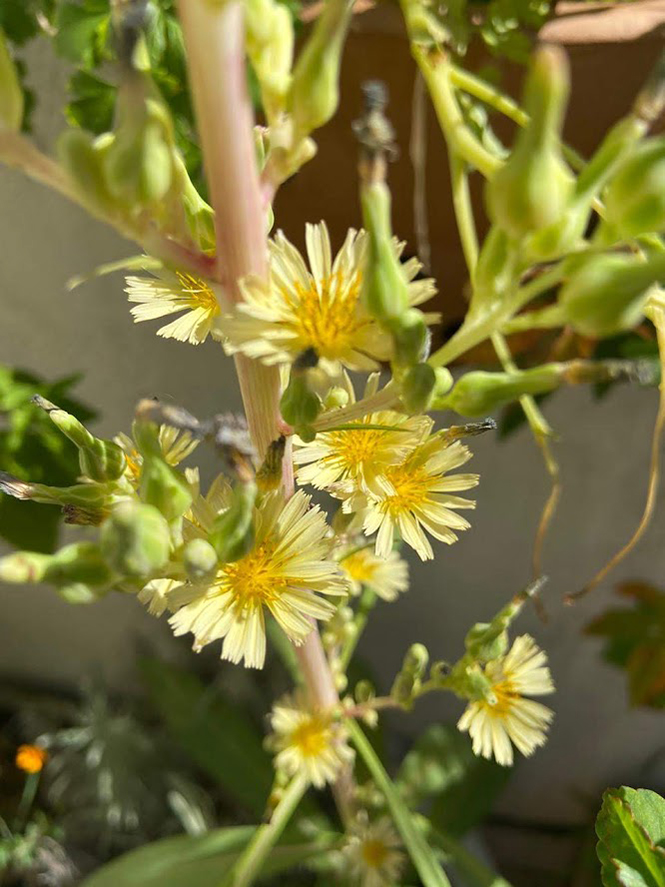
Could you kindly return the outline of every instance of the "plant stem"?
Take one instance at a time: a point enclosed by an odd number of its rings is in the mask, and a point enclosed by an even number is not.
[[[353,623],[354,629],[352,636],[347,640],[342,649],[339,660],[339,664],[342,672],[346,671],[367,623],[369,615],[377,600],[375,592],[370,588],[366,586],[363,589]]]
[[[308,780],[302,773],[292,779],[274,810],[269,823],[257,827],[253,837],[234,865],[231,871],[220,883],[220,887],[249,887],[259,874],[268,855],[280,837],[306,791],[308,786]]]
[[[253,111],[247,88],[244,47],[243,4],[238,0],[228,0],[220,4],[199,0],[180,0],[179,10],[187,52],[189,72],[210,195],[215,214],[218,268],[220,276],[228,282],[229,296],[235,301],[241,297],[238,281],[249,275],[266,278],[268,270],[267,229],[253,138]],[[239,355],[235,362],[250,433],[261,458],[271,441],[278,437],[280,425],[279,402],[280,395],[279,370]],[[332,674],[322,646],[318,628],[313,621],[312,630],[296,652],[312,704],[324,708],[337,705],[339,701]],[[293,474],[289,447],[284,456],[284,492],[287,497],[293,493]],[[344,816],[344,804],[339,811]]]

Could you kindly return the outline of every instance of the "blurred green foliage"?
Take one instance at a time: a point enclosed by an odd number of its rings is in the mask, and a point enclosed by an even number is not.
[[[95,412],[70,395],[70,390],[81,380],[79,375],[68,376],[51,383],[27,371],[0,365],[0,468],[23,480],[67,486],[74,483],[80,472],[77,449],[53,424],[46,413],[30,402],[35,393],[56,403],[82,421],[87,421],[95,417]],[[3,495],[0,499],[0,536],[13,545],[35,551],[52,552],[56,546],[61,515],[57,508],[45,508],[32,501],[23,501]]]

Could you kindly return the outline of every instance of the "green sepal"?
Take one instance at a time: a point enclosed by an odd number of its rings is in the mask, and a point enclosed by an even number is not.
[[[361,290],[361,300],[368,313],[381,323],[398,319],[409,307],[408,285],[394,246],[391,223],[391,197],[389,189],[384,182],[373,181],[361,185],[360,196],[364,225],[368,235],[368,245]]]
[[[165,567],[169,559],[171,548],[171,537],[168,524],[164,516],[152,505],[127,500],[116,506],[102,526],[100,534],[100,547],[109,564],[119,575],[130,577],[145,578],[152,577]]]
[[[435,398],[432,406],[433,410],[451,409],[463,416],[472,417],[483,416],[525,395],[535,395],[542,394],[555,390],[563,381],[564,365],[557,363],[550,363],[528,370],[508,372],[473,371],[465,374],[457,381],[451,391],[441,397]]]
[[[139,496],[145,503],[155,506],[169,522],[182,516],[192,503],[193,494],[185,475],[166,462],[159,440],[159,429],[155,423],[136,421],[133,426],[133,437],[142,456],[142,461],[139,480]]]
[[[245,556],[253,547],[255,538],[254,509],[257,493],[256,485],[252,482],[241,483],[237,481],[232,490],[232,498],[230,507],[216,518],[211,532],[208,538],[221,563],[235,562]]]

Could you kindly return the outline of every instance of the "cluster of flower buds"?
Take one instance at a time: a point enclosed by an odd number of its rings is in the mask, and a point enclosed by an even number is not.
[[[283,393],[280,402],[280,410],[283,420],[294,428],[301,439],[306,441],[314,439],[315,433],[311,427],[324,408],[324,404],[312,383],[312,371],[317,367],[319,359],[314,348],[309,348],[298,356],[291,366],[288,384]]]
[[[95,137],[80,129],[67,129],[60,138],[58,148],[60,161],[82,200],[91,213],[113,219],[131,232],[139,232],[147,217],[168,235],[176,237],[183,243],[194,243],[204,251],[214,246],[214,223],[212,210],[199,195],[188,176],[183,160],[176,146],[173,122],[169,111],[152,79],[146,42],[142,32],[144,22],[127,16],[116,21],[120,74],[114,130]]]

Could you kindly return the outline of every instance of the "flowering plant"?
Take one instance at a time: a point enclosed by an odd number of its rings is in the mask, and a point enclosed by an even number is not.
[[[327,0],[296,55],[293,16],[279,0],[181,0],[178,9],[125,0],[60,4],[54,19],[60,42],[76,55],[84,21],[91,59],[100,56],[100,18],[113,33],[117,84],[114,115],[97,134],[73,125],[61,135],[57,160],[43,155],[21,131],[25,98],[7,39],[0,44],[0,159],[52,187],[139,244],[142,254],[98,271],[125,270],[134,320],[161,322],[157,335],[196,345],[211,337],[234,360],[247,416],[194,417],[183,407],[141,400],[130,433],[100,440],[70,413],[38,394],[34,403],[79,450],[80,478],[67,488],[27,481],[2,472],[0,487],[8,496],[61,507],[68,523],[84,527],[82,538],[51,555],[22,550],[0,559],[0,579],[15,583],[47,582],[74,605],[114,592],[135,596],[155,616],[167,615],[174,634],[191,636],[195,651],[216,644],[223,659],[254,669],[263,668],[269,638],[293,669],[299,687],[271,708],[268,746],[274,756],[274,782],[264,823],[251,832],[220,834],[221,863],[209,883],[245,887],[264,875],[306,862],[323,885],[336,878],[373,887],[417,880],[427,887],[447,887],[449,860],[477,884],[507,885],[408,803],[409,781],[393,782],[369,738],[385,708],[409,710],[423,694],[451,692],[465,703],[458,730],[469,733],[475,754],[505,767],[544,744],[553,712],[538,699],[555,691],[545,654],[528,634],[509,637],[521,609],[541,590],[540,547],[559,492],[550,428],[534,398],[564,385],[645,378],[640,362],[580,358],[517,368],[506,336],[519,331],[564,328],[593,341],[641,327],[665,355],[664,140],[648,134],[665,101],[659,69],[587,162],[560,138],[570,84],[566,55],[552,45],[534,51],[525,78],[523,108],[462,66],[464,51],[477,26],[424,0],[401,0],[410,47],[446,138],[454,205],[470,282],[469,306],[460,328],[434,351],[431,345],[438,314],[422,308],[437,290],[393,231],[388,166],[396,148],[381,82],[366,84],[364,113],[356,124],[362,230],[351,229],[336,254],[324,222],[305,228],[306,257],[277,229],[272,209],[276,191],[316,153],[314,133],[336,113],[342,48],[354,7],[348,0]],[[494,427],[487,413],[519,400],[554,482],[535,541],[534,580],[489,621],[469,628],[461,658],[433,661],[421,643],[410,647],[388,693],[351,679],[349,670],[362,630],[376,601],[392,601],[408,587],[407,548],[429,561],[468,528],[478,476],[465,470],[472,455],[467,440]],[[183,46],[210,204],[204,199],[168,82],[168,43]],[[469,116],[470,98],[508,116],[519,127],[511,152]],[[146,883],[147,858],[138,854],[92,877],[90,885]],[[502,369],[451,374],[451,364],[488,339]],[[638,539],[653,512],[665,399],[661,397],[654,438],[649,495],[642,522],[620,558]],[[469,192],[470,175],[483,176],[489,231],[480,244]],[[219,475],[206,487],[197,468],[181,464],[206,445],[221,459]],[[304,795],[331,786],[337,813],[311,812]],[[505,32],[499,4],[490,4],[482,38]],[[245,63],[249,62],[265,125],[255,128]],[[664,867],[657,835],[648,849],[662,877]],[[610,871],[623,850],[611,847],[602,862]],[[307,489],[328,493],[325,511]],[[441,428],[430,414],[454,416]],[[51,7],[38,11],[49,27]],[[503,21],[521,21],[506,7]],[[158,43],[156,21],[168,36]]]

